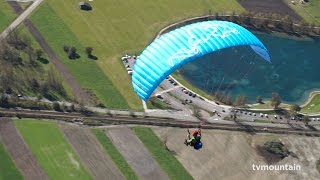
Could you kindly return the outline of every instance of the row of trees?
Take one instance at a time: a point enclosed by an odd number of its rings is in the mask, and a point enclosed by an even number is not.
[[[279,14],[273,13],[250,12],[246,12],[238,15],[234,12],[230,15],[221,15],[217,13],[212,17],[215,19],[222,20],[226,20],[230,21],[260,30],[268,31],[270,30],[283,32],[287,33],[294,34],[306,35],[315,36],[315,35],[320,36],[320,28],[316,28],[316,24],[314,23],[307,23],[307,22],[303,20],[298,23],[299,24],[294,24],[293,20],[287,15],[284,16]]]
[[[63,45],[63,49],[64,51],[67,55],[69,59],[76,59],[80,58],[80,56],[77,52],[77,51],[76,47],[72,47],[74,46],[70,47],[65,45],[64,47]],[[93,52],[93,48],[91,47],[86,47],[85,50],[85,52],[88,58],[92,59],[96,59],[96,57],[92,54]]]

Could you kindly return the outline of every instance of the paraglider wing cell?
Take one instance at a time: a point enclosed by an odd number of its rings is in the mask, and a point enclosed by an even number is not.
[[[270,57],[266,48],[256,36],[246,29],[237,24],[225,21],[206,21],[188,25],[172,31],[161,36],[149,45],[142,53],[137,60],[133,68],[132,79],[133,88],[140,98],[146,101],[159,84],[169,75],[177,69],[189,62],[196,59],[201,56],[222,49],[230,47],[248,45],[267,62],[271,62]]]

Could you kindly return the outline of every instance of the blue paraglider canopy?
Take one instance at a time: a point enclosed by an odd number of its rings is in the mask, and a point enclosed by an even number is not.
[[[133,68],[132,79],[132,84],[135,91],[140,98],[146,101],[161,82],[169,75],[177,69],[189,62],[209,53],[230,47],[247,45],[251,47],[253,51],[262,57],[265,61],[270,62],[270,57],[267,49],[257,37],[249,31],[243,27],[234,23],[225,21],[208,21],[191,24],[177,29],[167,33],[161,36],[149,45],[138,58]]]

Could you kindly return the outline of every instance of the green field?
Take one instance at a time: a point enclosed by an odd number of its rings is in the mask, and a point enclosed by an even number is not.
[[[203,91],[198,88],[197,88],[190,83],[186,80],[183,77],[180,73],[176,72],[172,74],[173,78],[174,78],[186,87],[196,93],[210,100],[213,100],[213,96],[212,96],[209,94]]]
[[[125,70],[120,59],[121,55],[125,53],[139,53],[148,45],[160,29],[171,23],[191,17],[207,14],[210,8],[212,13],[217,12],[236,11],[241,12],[245,10],[234,0],[230,0],[227,7],[223,1],[213,0],[200,0],[196,2],[193,0],[187,0],[183,1],[175,0],[152,1],[138,0],[119,1],[115,0],[92,1],[93,11],[89,12],[80,11],[78,7],[78,1],[74,0],[67,1],[63,0],[47,0],[33,16],[32,20],[40,30],[45,37],[56,52],[62,57],[64,62],[82,86],[93,90],[97,95],[107,106],[127,108],[128,104],[132,109],[141,109],[141,103],[131,87],[130,79]],[[83,52],[81,60],[71,61],[66,59],[61,47],[65,44],[75,46],[82,51],[83,47],[90,46],[94,48],[93,54],[100,59],[94,62],[85,58]],[[123,102],[123,99],[127,100],[127,104]]]
[[[13,11],[6,1],[0,1],[0,32],[2,32],[14,19],[16,17]]]
[[[98,66],[96,62],[87,58],[84,52],[85,45],[82,45],[77,38],[69,28],[46,2],[37,12],[36,14],[32,16],[32,20],[42,33],[49,42],[51,46],[60,57],[63,61],[63,62],[78,81],[84,88],[92,90],[97,96],[105,106],[113,108],[129,108],[128,104],[122,96],[114,87],[108,78],[104,74]],[[63,50],[63,45],[74,46],[77,48],[81,58],[76,60],[69,60]],[[49,20],[50,24],[47,23]]]
[[[17,169],[15,165],[11,159],[10,156],[2,144],[0,142],[0,180],[12,180],[10,179],[14,180],[23,179],[23,178],[20,173]]]
[[[306,106],[302,107],[301,112],[306,113],[319,113],[320,111],[320,94],[316,94],[312,99]]]
[[[286,1],[292,9],[293,9],[305,20],[310,23],[314,23],[320,25],[320,0],[309,0],[310,2],[311,3],[304,4],[296,3],[298,4],[294,5],[290,2],[293,0],[286,0]]]
[[[175,179],[179,180],[182,179],[186,180],[189,179],[193,179],[192,177],[187,171],[174,156],[173,154],[169,152],[161,141],[152,130],[153,129],[140,127],[135,127],[131,129],[133,129],[135,133],[143,143],[157,161],[163,170],[168,174],[169,178],[173,180]]]
[[[78,158],[74,152],[71,147],[64,138],[59,129],[55,123],[44,121],[28,120],[16,120],[15,124],[18,129],[29,147],[32,153],[35,157],[40,165],[46,172],[50,179],[57,179],[61,180],[66,179],[91,179],[89,175],[85,170],[81,164]]]
[[[91,129],[92,133],[93,133],[104,148],[106,152],[112,159],[115,163],[124,176],[129,180],[138,180],[138,178],[135,173],[123,157],[118,151],[111,141],[106,135],[103,130],[99,129]]]

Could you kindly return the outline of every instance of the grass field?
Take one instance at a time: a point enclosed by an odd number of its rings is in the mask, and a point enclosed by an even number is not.
[[[320,94],[316,94],[308,104],[301,109],[301,112],[306,113],[319,113],[320,111]]]
[[[45,3],[33,17],[32,15],[32,20],[42,33],[51,46],[60,57],[69,70],[75,77],[80,84],[85,88],[93,91],[105,106],[113,108],[129,108],[129,107],[126,101],[122,96],[112,84],[97,65],[95,61],[87,58],[84,52],[85,46],[80,43],[77,38],[69,28],[63,21],[60,17],[58,17],[54,11],[49,5]],[[69,60],[63,50],[63,45],[74,46],[77,48],[81,58],[76,60]],[[50,24],[46,23],[46,22],[50,21]]]
[[[135,173],[123,157],[118,151],[111,141],[101,129],[91,129],[92,133],[93,133],[104,148],[105,150],[112,159],[117,166],[125,177],[129,180],[138,180],[138,178]]]
[[[270,101],[266,101],[262,104],[258,104],[260,103],[255,104],[249,108],[258,109],[273,109],[273,108],[270,103],[271,103]],[[279,107],[282,108],[290,108],[290,105],[285,103],[281,103]]]
[[[193,179],[191,175],[188,172],[180,163],[174,156],[174,155],[167,151],[165,146],[164,145],[156,135],[153,131],[152,129],[148,128],[139,127],[135,127],[131,129],[133,129],[135,133],[143,143],[150,152],[155,159],[159,164],[162,169],[168,174],[169,178],[173,180],[176,179]]]
[[[305,20],[310,23],[314,23],[320,25],[320,1],[318,0],[309,0],[310,2],[311,3],[304,4],[296,3],[296,5],[294,5],[290,2],[293,0],[286,0],[286,1],[292,9],[293,9]],[[296,0],[294,1],[298,2],[298,0]]]
[[[203,91],[198,88],[197,88],[190,83],[181,76],[183,75],[181,75],[177,72],[176,72],[172,74],[173,78],[174,78],[186,87],[196,93],[210,100],[213,100],[213,96],[212,96],[207,93]]]
[[[55,123],[45,121],[27,120],[18,120],[14,122],[16,126],[22,135],[24,139],[28,145],[32,153],[36,158],[38,162],[47,174],[50,179],[57,179],[61,180],[66,179],[91,179],[88,173],[84,169],[71,147],[64,138],[60,131]]]
[[[11,159],[10,156],[2,144],[0,142],[0,180],[4,180],[15,179],[13,180],[23,179],[23,178],[20,173],[17,169],[15,165]]]
[[[61,57],[65,56],[61,49],[64,44],[74,45],[80,49],[86,46],[92,46],[94,49],[93,53],[100,59],[95,62],[89,62],[85,58],[72,62],[64,58],[64,62],[82,85],[93,90],[103,102],[112,107],[122,106],[126,109],[126,104],[118,101],[108,102],[108,90],[112,89],[114,99],[125,99],[130,107],[134,109],[141,109],[141,103],[133,91],[131,86],[130,79],[125,70],[120,60],[121,55],[125,53],[139,53],[148,45],[159,30],[169,24],[190,17],[207,14],[210,8],[212,13],[219,11],[220,12],[245,11],[235,0],[230,0],[227,7],[223,1],[213,0],[200,0],[196,2],[192,0],[181,1],[177,0],[150,1],[138,0],[129,0],[124,2],[115,0],[95,1],[91,2],[94,11],[88,12],[80,11],[78,7],[78,1],[74,0],[67,1],[61,0],[48,0],[35,14],[32,18],[32,20],[48,40],[50,44]],[[118,91],[121,95],[113,92]],[[102,71],[106,76],[101,75]]]
[[[0,32],[1,32],[14,20],[15,16],[14,12],[13,11],[6,1],[0,1]]]

